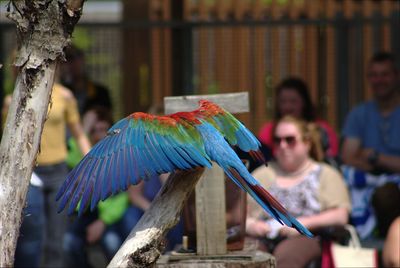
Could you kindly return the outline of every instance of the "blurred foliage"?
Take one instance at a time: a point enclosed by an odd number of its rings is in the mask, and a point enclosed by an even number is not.
[[[214,81],[210,83],[208,87],[208,94],[215,94],[219,93],[219,86],[217,81]]]
[[[89,34],[89,32],[87,28],[83,28],[83,27],[78,26],[76,27],[75,28],[72,37],[72,43],[77,47],[84,51],[85,51],[89,50],[94,41]]]
[[[12,93],[14,89],[14,85],[15,79],[12,73],[13,65],[13,58],[11,54],[9,57],[7,57],[3,67],[4,69],[4,95],[7,95],[12,94]]]

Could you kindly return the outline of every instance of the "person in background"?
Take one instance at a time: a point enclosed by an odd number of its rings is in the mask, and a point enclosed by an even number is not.
[[[66,228],[67,220],[66,213],[57,213],[57,205],[55,201],[56,193],[63,182],[68,172],[68,169],[66,164],[67,150],[66,132],[67,128],[75,139],[82,154],[86,154],[90,150],[91,146],[89,141],[84,133],[81,123],[76,100],[71,91],[58,83],[59,79],[59,69],[56,69],[55,81],[52,91],[47,120],[45,121],[42,133],[40,147],[40,151],[37,158],[37,165],[34,169],[34,173],[43,181],[43,187],[40,192],[31,185],[28,191],[27,201],[28,206],[43,199],[44,210],[36,210],[31,216],[39,219],[44,218],[44,235],[43,250],[39,247],[30,247],[34,252],[28,252],[20,251],[21,255],[15,257],[25,258],[23,253],[36,255],[41,261],[43,267],[61,267],[63,258],[62,239]],[[21,249],[26,249],[26,245],[30,244],[29,235],[21,234],[19,241]],[[11,100],[11,96],[6,96],[3,108],[3,117],[7,114]],[[35,229],[35,226],[24,226],[25,230]],[[40,220],[36,222],[30,221],[26,223],[38,224]]]
[[[273,148],[273,136],[272,132],[277,121],[286,115],[290,115],[308,122],[315,122],[321,132],[322,145],[326,158],[335,158],[338,154],[339,142],[336,133],[333,129],[327,122],[317,118],[314,107],[312,103],[307,84],[302,79],[294,77],[289,77],[280,82],[276,89],[276,99],[274,121],[264,124],[259,130],[258,137],[262,143],[270,148]]]
[[[66,57],[66,62],[63,63],[61,67],[61,83],[71,89],[78,102],[79,111],[81,116],[94,107],[98,107],[100,106],[112,110],[112,102],[107,88],[102,85],[91,80],[87,74],[85,63],[85,56],[83,51],[74,45],[69,46],[65,51]]]
[[[349,211],[351,206],[346,186],[341,175],[336,169],[321,161],[323,157],[323,151],[321,147],[319,131],[315,125],[291,116],[285,116],[277,121],[272,131],[273,150],[276,161],[271,163],[267,166],[262,166],[256,169],[252,174],[287,210],[312,232],[319,228],[337,225],[347,224]],[[248,216],[246,224],[246,231],[249,236],[258,240],[261,248],[270,252],[276,257],[278,267],[304,267],[311,261],[321,256],[321,248],[319,239],[302,236],[294,229],[282,225],[268,215],[252,200],[248,198]]]
[[[20,229],[20,234],[18,238],[15,255],[14,267],[31,267],[33,268],[40,267],[41,257],[41,250],[43,246],[44,226],[45,222],[44,213],[43,182],[33,171],[31,178],[26,198],[27,202],[26,206],[23,211],[22,221]]]
[[[384,246],[382,255],[383,259],[383,263],[385,267],[400,267],[400,217],[399,215],[392,223],[388,231]]]
[[[362,238],[368,238],[372,233],[376,223],[380,238],[385,237],[391,224],[400,214],[400,141],[399,137],[400,129],[400,82],[398,68],[393,54],[386,52],[378,52],[372,57],[367,66],[367,81],[372,91],[373,99],[360,104],[352,109],[347,116],[342,130],[343,142],[341,150],[341,157],[344,164],[342,170],[350,186],[353,200],[356,205],[352,214],[352,218]]]
[[[131,212],[135,219],[135,226],[137,223],[148,208],[162,186],[168,178],[169,174],[161,174],[158,178],[154,177],[146,181],[143,181],[129,189],[129,198],[132,205],[132,209]],[[166,250],[173,250],[176,245],[182,242],[183,228],[182,219],[179,223],[170,230],[166,237]]]

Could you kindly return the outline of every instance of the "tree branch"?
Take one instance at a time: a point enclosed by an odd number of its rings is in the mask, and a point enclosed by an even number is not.
[[[38,151],[42,129],[46,116],[52,88],[56,66],[59,58],[63,58],[63,49],[68,45],[72,31],[80,16],[80,9],[69,16],[64,1],[46,0],[25,1],[13,0],[10,7],[8,17],[15,21],[17,27],[18,45],[19,49],[15,64],[20,70],[16,83],[14,92],[0,146],[0,267],[13,267],[15,249],[20,227],[22,210],[25,205],[25,199],[35,159]]]
[[[83,0],[68,0],[66,1],[67,13],[71,16],[73,16],[74,13],[81,10],[83,4]]]
[[[182,171],[171,175],[154,200],[149,208],[142,217],[112,260],[107,267],[148,267],[155,263],[161,254],[163,245],[162,240],[166,233],[178,222],[181,211],[187,199],[197,183],[204,171],[204,167],[188,171]]]

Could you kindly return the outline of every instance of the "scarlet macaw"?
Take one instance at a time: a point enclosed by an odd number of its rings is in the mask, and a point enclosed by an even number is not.
[[[95,145],[92,149],[68,175],[57,195],[56,200],[62,199],[58,210],[63,210],[71,198],[67,213],[72,214],[80,201],[78,213],[81,214],[88,205],[93,210],[98,202],[120,191],[126,190],[130,184],[137,184],[143,179],[151,178],[159,174],[188,169],[200,166],[211,168],[211,161],[215,161],[236,184],[251,195],[262,207],[278,221],[296,229],[301,233],[311,237],[311,232],[289,214],[285,208],[272,196],[259,183],[248,171],[230,145],[236,145],[242,150],[249,153],[261,162],[264,158],[259,150],[260,143],[248,129],[231,114],[217,105],[207,100],[201,100],[199,109],[189,112],[181,112],[164,116],[159,116],[136,112],[121,120],[111,127],[106,137]]]

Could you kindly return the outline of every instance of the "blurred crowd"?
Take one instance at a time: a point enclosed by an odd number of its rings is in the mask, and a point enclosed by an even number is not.
[[[306,82],[298,77],[286,77],[276,87],[275,112],[273,120],[264,124],[257,134],[267,158],[271,160],[268,166],[258,166],[250,160],[249,168],[255,178],[266,188],[305,226],[317,234],[322,230],[350,224],[355,227],[362,242],[378,249],[381,254],[380,264],[387,267],[400,267],[400,189],[400,78],[394,54],[386,52],[378,52],[371,57],[367,67],[367,81],[373,98],[357,105],[347,115],[343,128],[338,132],[315,111]],[[30,185],[16,252],[15,267],[90,267],[94,265],[88,257],[92,245],[99,245],[106,261],[110,261],[132,229],[146,210],[168,176],[164,174],[129,189],[100,203],[95,211],[86,213],[82,216],[67,217],[65,213],[57,213],[56,194],[67,174],[94,145],[105,136],[114,122],[112,115],[112,102],[108,88],[91,80],[85,69],[85,55],[79,48],[72,46],[66,50],[66,61],[58,67],[52,95],[52,102],[43,131],[40,151]],[[323,255],[320,236],[311,239],[302,236],[294,229],[283,226],[269,216],[253,201],[248,199],[246,230],[247,238],[257,243],[259,249],[273,254],[276,258],[278,267],[305,267]],[[166,250],[174,250],[181,243],[184,232],[183,224],[179,223],[167,236]],[[6,115],[12,98],[8,95],[4,102],[2,116]]]

